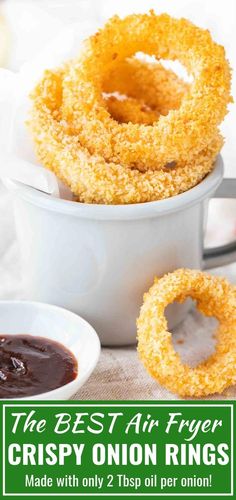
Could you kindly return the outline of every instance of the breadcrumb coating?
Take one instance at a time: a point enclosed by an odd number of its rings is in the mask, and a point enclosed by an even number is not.
[[[217,128],[227,112],[227,106],[230,101],[230,68],[225,56],[224,48],[213,41],[208,31],[198,28],[186,19],[175,19],[166,14],[159,15],[151,14],[134,14],[121,19],[117,16],[111,18],[102,29],[85,41],[83,50],[79,58],[69,67],[64,83],[64,115],[79,135],[81,144],[93,155],[100,155],[108,162],[124,165],[141,170],[160,169],[167,163],[192,161],[194,157],[206,148],[217,132]],[[105,78],[124,60],[131,57],[140,50],[159,59],[177,60],[183,64],[193,79],[190,89],[184,96],[179,109],[173,109],[165,116],[160,116],[159,120],[152,125],[132,123],[118,123],[110,114],[102,94],[102,86]]]
[[[156,279],[149,292],[144,295],[144,301],[137,324],[138,330],[138,350],[139,356],[148,372],[161,384],[169,390],[182,396],[199,397],[221,392],[236,382],[236,287],[228,283],[225,279],[206,274],[197,270],[179,269],[174,272],[167,274],[160,279]],[[174,301],[183,302],[188,296],[196,300],[197,307],[204,315],[216,317],[219,322],[219,326],[216,333],[217,343],[215,352],[204,362],[194,368],[182,363],[180,357],[175,351],[172,343],[171,334],[167,328],[167,321],[164,314],[166,306]]]
[[[107,107],[111,115],[117,122],[122,123],[130,123],[128,122],[136,123],[140,123],[150,125],[158,119],[160,115],[158,112],[149,108],[143,100],[135,99],[137,98],[127,97],[120,99],[113,95],[107,97]]]
[[[145,172],[129,168],[124,164],[107,163],[102,156],[90,154],[89,150],[82,146],[80,142],[80,136],[71,126],[71,122],[64,119],[64,91],[68,68],[74,62],[66,64],[63,68],[56,71],[46,71],[44,76],[32,94],[33,105],[29,122],[29,128],[33,135],[37,156],[44,166],[51,170],[69,187],[80,202],[104,204],[125,204],[140,203],[159,200],[179,194],[195,186],[211,171],[216,156],[222,146],[223,140],[218,132],[208,146],[191,160],[171,168],[166,168],[156,171],[149,170]],[[163,71],[167,71],[157,65],[145,67],[145,75],[148,71],[156,75],[148,78],[158,81],[157,73],[161,71],[163,80]],[[167,72],[165,82],[165,88],[171,96],[173,80],[172,72]],[[155,106],[155,85],[153,88],[152,105]],[[160,106],[160,97],[157,91],[157,102]],[[180,89],[181,83],[179,83],[179,95],[181,95]],[[141,66],[138,73],[142,75]],[[182,92],[187,88],[183,85]],[[175,83],[173,93],[175,92],[176,85]]]

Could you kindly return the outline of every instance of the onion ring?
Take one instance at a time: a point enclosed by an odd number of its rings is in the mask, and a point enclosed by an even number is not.
[[[216,392],[220,393],[225,389],[236,382],[236,287],[228,283],[225,279],[205,274],[199,271],[184,269],[179,269],[156,281],[144,297],[144,301],[138,321],[138,349],[139,355],[147,371],[161,384],[173,392],[183,396],[205,396]],[[171,333],[167,331],[167,323],[164,313],[165,307],[174,300],[181,302],[187,297],[191,297],[196,300],[198,309],[207,316],[215,316],[220,324],[217,330],[217,341],[216,352],[205,361],[194,368],[182,363],[179,356],[174,350],[171,339]]]
[[[104,93],[118,93],[138,100],[160,115],[167,115],[170,110],[179,108],[184,95],[189,89],[189,84],[178,77],[172,70],[168,70],[158,63],[152,63],[133,58],[129,58],[118,64],[105,78],[102,87]],[[112,114],[109,107],[108,105],[108,111]]]
[[[112,117],[117,121],[121,123],[130,123],[128,122],[150,125],[159,119],[160,115],[167,115],[171,109],[178,109],[181,103],[183,96],[189,88],[189,84],[178,78],[176,74],[171,70],[165,69],[161,64],[144,62],[135,58],[131,58],[121,62],[106,78],[103,83],[103,91],[106,95],[107,108]]]
[[[63,84],[67,77],[68,64],[63,69],[56,71],[46,71],[43,79],[37,86],[32,94],[33,106],[29,123],[29,128],[32,132],[39,160],[48,168],[54,171],[61,180],[68,185],[79,201],[87,203],[110,204],[118,204],[139,203],[158,200],[179,194],[191,188],[200,182],[212,169],[214,160],[222,145],[222,137],[217,133],[208,147],[190,161],[170,169],[166,168],[159,171],[148,171],[143,173],[137,170],[128,168],[124,165],[106,162],[103,157],[96,155],[91,155],[89,151],[80,144],[80,137],[71,130],[71,124],[63,119]]]
[[[66,119],[71,122],[75,132],[79,135],[81,144],[87,148],[91,154],[100,154],[107,161],[125,165],[142,170],[162,168],[166,163],[192,161],[193,156],[204,150],[217,132],[217,128],[227,112],[227,105],[230,101],[230,70],[223,47],[213,41],[208,31],[198,28],[185,19],[175,19],[165,14],[156,16],[152,11],[150,14],[130,15],[123,19],[116,16],[109,21],[104,28],[86,41],[80,58],[69,68],[64,89],[64,106]],[[102,84],[106,74],[113,70],[120,61],[132,56],[140,50],[163,59],[179,60],[194,78],[190,91],[185,95],[178,110],[171,110],[167,116],[163,116],[153,125],[118,123],[112,118],[106,108],[102,94]]]

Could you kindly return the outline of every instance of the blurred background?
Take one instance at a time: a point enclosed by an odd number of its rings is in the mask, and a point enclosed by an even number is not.
[[[57,36],[65,25],[74,22],[79,23],[83,32],[86,26],[93,31],[104,23],[107,18],[114,14],[124,15],[134,12],[145,12],[152,8],[157,12],[167,12],[174,16],[188,18],[201,27],[208,28],[216,41],[224,45],[233,71],[232,94],[236,103],[236,0],[118,0],[0,0],[0,65],[14,71],[18,71],[25,62],[32,60],[38,52],[50,46],[50,42]],[[232,240],[236,235],[236,204],[232,201],[217,200],[210,203],[208,231],[206,237],[208,245],[214,245]],[[236,104],[232,104],[222,127],[223,133],[226,139],[222,154],[224,158],[226,177],[236,177],[236,140],[235,136],[236,124]]]

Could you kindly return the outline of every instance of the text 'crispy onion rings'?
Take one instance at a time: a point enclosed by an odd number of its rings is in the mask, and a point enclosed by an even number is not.
[[[170,197],[186,191],[200,182],[211,170],[216,156],[222,146],[222,139],[218,132],[213,138],[211,143],[199,154],[192,159],[172,168],[166,168],[156,171],[149,170],[144,172],[134,169],[127,168],[125,164],[118,164],[106,162],[102,156],[90,154],[89,150],[80,144],[80,135],[71,128],[71,123],[64,118],[64,95],[69,67],[73,62],[57,71],[46,71],[42,80],[37,86],[32,94],[33,106],[29,124],[36,146],[36,152],[40,161],[57,175],[62,181],[68,185],[79,201],[88,203],[109,204],[123,204],[148,202]],[[137,95],[135,91],[135,80],[127,86],[132,98],[136,98],[139,103],[141,90],[145,85],[145,81],[152,82],[152,86],[149,90],[147,104],[155,110],[163,111],[161,107],[161,89],[164,84],[165,94],[169,96],[169,106],[177,106],[186,90],[186,85],[177,79],[173,72],[168,71],[158,65],[140,63],[132,61],[126,63],[126,67],[131,64],[138,74]],[[109,86],[107,82],[104,91],[120,90],[117,86]],[[165,97],[164,105],[166,111],[168,107],[168,101]],[[127,118],[127,110],[123,110],[123,119]],[[138,115],[138,119],[142,123],[142,116]],[[175,97],[177,88],[178,99]],[[118,101],[115,106],[120,106]],[[122,91],[126,91],[125,86]]]
[[[224,48],[213,41],[208,31],[198,28],[186,19],[175,19],[165,14],[157,16],[152,12],[148,14],[131,15],[121,20],[117,15],[109,21],[103,28],[85,42],[83,52],[78,60],[69,67],[64,87],[64,110],[66,119],[71,123],[73,130],[79,134],[81,144],[88,149],[91,154],[100,154],[106,161],[121,164],[141,170],[162,168],[169,162],[183,163],[189,161],[208,146],[217,132],[217,128],[227,112],[227,105],[230,101],[230,68],[225,56]],[[160,59],[178,60],[194,78],[190,90],[184,96],[179,109],[172,110],[165,116],[160,116],[159,120],[152,125],[132,123],[119,123],[112,118],[106,106],[102,92],[103,80],[125,59],[140,51]]]
[[[225,389],[236,382],[236,287],[228,283],[225,279],[205,274],[199,271],[183,269],[179,269],[156,281],[144,297],[144,301],[138,321],[138,352],[148,372],[161,384],[173,392],[183,396],[205,396],[217,392],[221,393]],[[194,369],[181,362],[180,358],[173,348],[171,337],[171,333],[167,331],[167,323],[164,313],[166,306],[174,300],[181,302],[187,297],[191,297],[196,300],[198,309],[207,316],[215,316],[219,322],[217,333],[217,341],[216,352]]]

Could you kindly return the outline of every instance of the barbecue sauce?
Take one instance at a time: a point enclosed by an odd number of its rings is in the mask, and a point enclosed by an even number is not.
[[[0,334],[0,398],[4,399],[26,397],[50,391],[60,387],[70,382],[76,378],[78,369],[77,362],[73,354],[63,345],[57,342],[47,338],[24,334],[16,335],[6,335]]]

